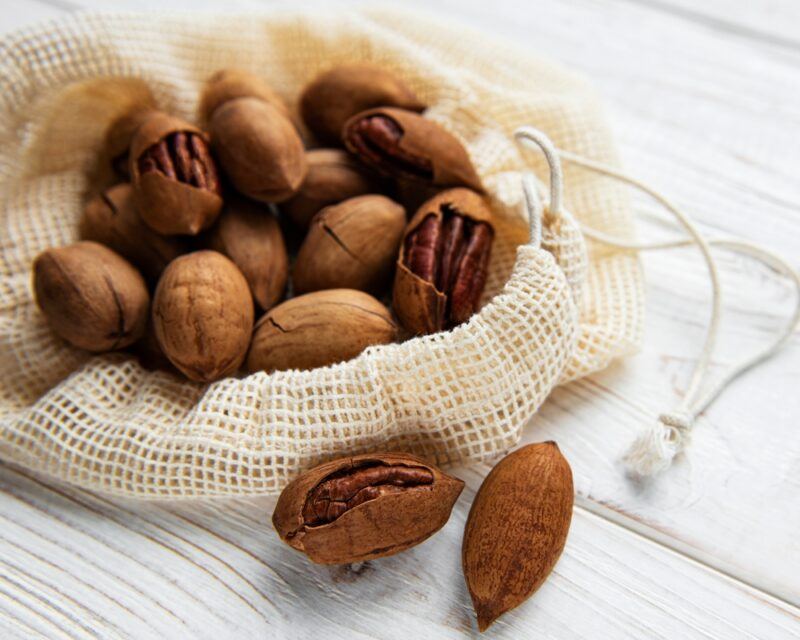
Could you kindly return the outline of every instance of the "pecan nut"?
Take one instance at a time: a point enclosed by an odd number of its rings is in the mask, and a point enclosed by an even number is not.
[[[491,213],[484,199],[478,193],[463,188],[444,191],[423,204],[407,227],[397,266],[393,295],[395,311],[404,327],[413,333],[426,334],[453,327],[466,321],[477,311],[486,282],[494,233],[491,221]]]
[[[183,120],[155,111],[138,128],[131,144],[130,159],[130,172],[136,205],[144,222],[157,232],[166,235],[195,235],[212,224],[222,208],[221,187],[216,165],[210,153],[206,137],[201,131]]]
[[[394,554],[422,542],[442,527],[448,519],[453,506],[464,486],[461,480],[444,474],[437,468],[414,456],[398,453],[384,453],[341,458],[318,466],[302,474],[286,487],[280,496],[273,515],[273,523],[281,538],[294,548],[307,554],[312,561],[324,564],[338,564],[362,561]]]
[[[384,174],[405,182],[409,182],[438,187],[468,187],[478,191],[483,191],[480,180],[463,145],[450,133],[435,122],[416,113],[394,108],[385,107],[362,112],[352,117],[346,124],[343,131],[343,139],[347,148],[369,166]]]

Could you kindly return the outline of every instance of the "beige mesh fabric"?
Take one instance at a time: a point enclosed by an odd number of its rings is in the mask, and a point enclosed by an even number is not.
[[[637,259],[629,253],[593,250],[588,259],[576,222],[566,215],[545,229],[542,250],[527,245],[527,224],[521,212],[520,172],[529,168],[546,182],[545,162],[533,151],[521,151],[510,135],[516,127],[529,123],[543,130],[559,146],[605,162],[615,162],[613,144],[595,95],[574,75],[532,56],[459,27],[458,31],[411,15],[382,10],[349,15],[273,13],[237,16],[139,15],[84,15],[5,39],[0,45],[0,406],[0,457],[85,487],[135,497],[189,497],[278,493],[292,475],[326,458],[380,449],[404,449],[442,463],[490,459],[517,443],[521,430],[556,384],[595,371],[637,347],[642,317],[642,287]],[[199,86],[214,70],[232,65],[261,74],[293,105],[302,86],[322,68],[352,60],[373,60],[401,74],[431,107],[428,114],[463,139],[493,199],[497,232],[484,309],[465,325],[446,333],[370,349],[351,362],[308,372],[261,373],[200,386],[164,372],[148,372],[127,354],[93,356],[76,350],[53,335],[33,302],[30,263],[40,250],[74,241],[88,178],[104,128],[128,104],[151,94],[163,109],[194,120]],[[593,175],[566,166],[566,205],[575,217],[597,229],[623,236],[630,233],[628,203],[616,186]]]

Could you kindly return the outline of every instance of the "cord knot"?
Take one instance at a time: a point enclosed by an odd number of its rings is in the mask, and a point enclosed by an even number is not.
[[[638,476],[651,476],[666,470],[671,464],[673,459],[684,447],[688,440],[689,432],[693,424],[693,419],[690,414],[683,412],[662,413],[649,429],[640,435],[630,448],[624,458],[630,472]]]

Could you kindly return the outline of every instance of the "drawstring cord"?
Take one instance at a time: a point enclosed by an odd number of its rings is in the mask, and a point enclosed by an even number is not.
[[[580,225],[584,236],[601,243],[618,248],[641,251],[666,249],[697,245],[705,262],[712,283],[712,301],[710,318],[703,346],[684,398],[675,410],[661,414],[650,429],[640,435],[627,452],[625,461],[632,472],[641,476],[653,475],[669,468],[674,457],[687,445],[690,431],[698,415],[708,408],[734,380],[775,354],[790,338],[800,319],[800,275],[787,263],[777,255],[757,245],[736,240],[706,239],[687,215],[660,193],[641,182],[609,166],[557,148],[543,133],[532,127],[522,127],[515,132],[515,137],[524,143],[533,142],[542,150],[550,168],[550,215],[555,217],[560,214],[563,194],[563,176],[560,159],[627,184],[649,195],[673,215],[688,234],[689,238],[649,243],[629,241]],[[721,289],[716,261],[711,252],[711,246],[727,249],[754,258],[792,281],[796,289],[795,306],[790,321],[771,343],[733,366],[713,384],[707,382],[711,359],[719,332],[721,309]],[[532,200],[526,192],[536,187],[533,176],[528,173],[523,176],[523,188],[527,206]],[[535,210],[528,209],[532,217]]]

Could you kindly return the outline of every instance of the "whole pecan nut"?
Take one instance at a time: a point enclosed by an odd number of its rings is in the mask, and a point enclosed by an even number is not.
[[[281,538],[294,548],[307,554],[312,561],[325,564],[338,564],[362,561],[394,554],[422,542],[445,524],[464,484],[461,480],[444,474],[437,468],[414,456],[400,453],[383,453],[342,458],[318,466],[302,474],[286,487],[280,496],[273,515],[273,523]]]
[[[486,281],[494,233],[491,221],[491,213],[484,199],[477,193],[468,189],[460,188],[442,192],[422,205],[407,227],[397,266],[393,295],[395,311],[404,327],[412,333],[427,334],[458,325],[469,319],[478,309]]]
[[[455,137],[437,123],[414,112],[393,108],[385,107],[365,111],[353,116],[346,124],[343,131],[343,140],[348,150],[374,169],[401,181],[408,181],[436,187],[468,187],[478,191],[483,191],[482,185],[465,148]]]

